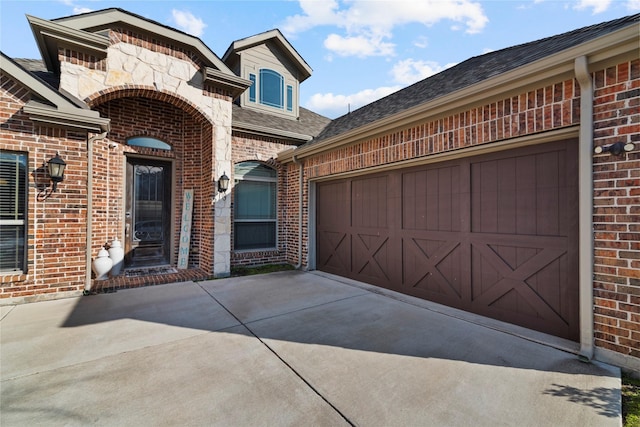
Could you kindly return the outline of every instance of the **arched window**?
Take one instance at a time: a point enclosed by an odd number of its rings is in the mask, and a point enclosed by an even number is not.
[[[132,137],[127,140],[127,144],[131,146],[137,146],[142,147],[159,149],[166,150],[171,150],[171,146],[168,144],[158,139],[150,137],[144,137]]]
[[[243,162],[235,165],[234,174],[235,181],[233,202],[234,206],[234,250],[272,249],[276,247],[276,189],[277,175],[275,170],[257,162]]]
[[[259,87],[260,93],[260,103],[270,106],[282,109],[284,108],[284,77],[277,72],[269,69],[260,69],[260,83]]]

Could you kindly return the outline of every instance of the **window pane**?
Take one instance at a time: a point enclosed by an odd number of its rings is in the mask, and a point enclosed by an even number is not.
[[[252,84],[249,89],[249,101],[251,102],[255,102],[256,100],[256,75],[252,74],[249,75]]]
[[[0,271],[24,271],[25,249],[25,240],[24,242],[25,229],[25,225],[6,225],[0,224]]]
[[[244,223],[240,222],[236,222],[234,232],[234,249],[239,250],[273,248],[276,246],[275,237],[275,222],[250,222]]]
[[[279,108],[283,108],[284,101],[283,97],[284,97],[283,77],[278,73],[272,70],[266,69],[260,71],[260,102],[263,104]]]
[[[235,187],[234,210],[236,220],[258,219],[276,219],[275,194],[276,186],[275,182],[265,182],[244,180],[238,182]]]
[[[256,162],[244,162],[236,165],[234,170],[234,174],[235,178],[239,180],[244,179],[256,178],[258,179],[263,178],[272,179],[274,182],[276,179],[276,171],[273,169]]]
[[[154,138],[146,137],[135,137],[127,140],[127,144],[131,146],[138,146],[143,147],[160,149],[167,150],[171,150],[171,146],[163,141]]]
[[[0,271],[26,271],[25,260],[26,243],[25,239],[26,223],[27,177],[27,154],[0,152]]]
[[[292,111],[293,109],[293,87],[289,85],[287,87],[287,109],[288,111]]]
[[[24,220],[26,212],[26,176],[27,174],[26,155],[14,153],[0,152],[0,220]]]

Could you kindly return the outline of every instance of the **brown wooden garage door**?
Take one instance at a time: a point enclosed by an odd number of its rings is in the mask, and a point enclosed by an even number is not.
[[[346,179],[317,183],[316,241],[318,269],[573,340],[578,341],[578,206],[576,141],[562,141],[553,143],[430,165]]]

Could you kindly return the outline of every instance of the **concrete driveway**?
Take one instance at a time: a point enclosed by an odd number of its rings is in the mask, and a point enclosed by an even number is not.
[[[195,283],[189,282],[120,291],[116,293],[1,307],[1,390],[0,423],[3,427],[44,425],[185,426],[342,426],[620,426],[620,370],[600,363],[583,364],[572,354],[475,323],[439,306],[326,275],[298,272],[284,272]]]

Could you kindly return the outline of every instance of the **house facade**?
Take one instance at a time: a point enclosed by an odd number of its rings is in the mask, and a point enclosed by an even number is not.
[[[196,38],[117,8],[48,21],[29,17],[43,61],[14,60],[3,55],[0,141],[3,181],[1,302],[10,304],[117,288],[228,275],[234,266],[285,263],[349,278],[450,306],[535,335],[535,339],[573,344],[578,354],[640,371],[640,72],[638,15],[632,16],[476,57],[332,121],[299,106],[299,87],[312,70],[277,29],[234,42],[220,59]],[[123,271],[106,280],[96,280],[91,268],[101,249],[117,239],[124,245]],[[46,165],[57,153],[66,163],[65,176],[54,192]]]

